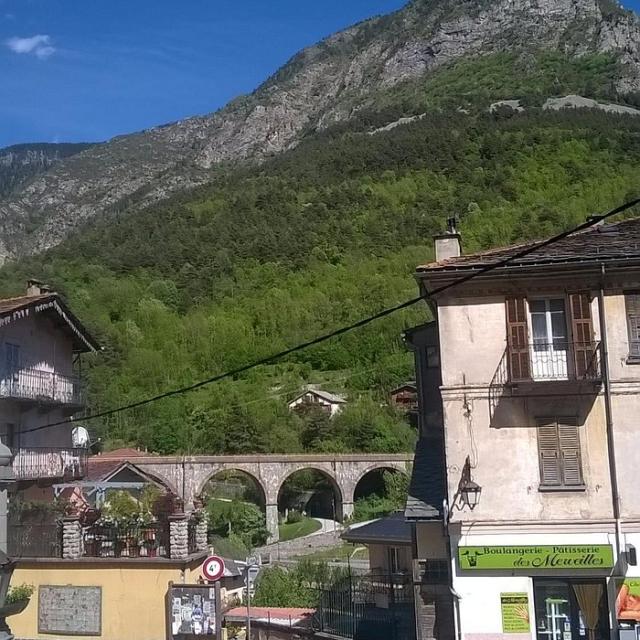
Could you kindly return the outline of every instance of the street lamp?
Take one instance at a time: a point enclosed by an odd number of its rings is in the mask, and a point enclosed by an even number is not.
[[[470,478],[466,478],[461,484],[459,490],[463,503],[472,510],[478,505],[482,488]]]

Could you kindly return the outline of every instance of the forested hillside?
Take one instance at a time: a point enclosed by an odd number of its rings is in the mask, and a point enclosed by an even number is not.
[[[416,295],[412,269],[431,258],[431,238],[451,215],[459,217],[465,251],[543,236],[638,194],[640,187],[640,117],[587,110],[548,111],[541,108],[548,97],[576,93],[603,100],[622,101],[611,84],[618,71],[616,59],[605,55],[571,59],[542,53],[532,58],[501,54],[449,66],[420,80],[385,90],[347,122],[321,132],[309,131],[300,146],[257,167],[218,167],[213,183],[133,215],[124,213],[94,222],[49,252],[3,268],[2,284],[5,293],[21,291],[25,278],[36,275],[62,291],[105,346],[104,353],[94,358],[90,372],[91,410],[105,409],[201,379],[310,338]],[[413,375],[411,358],[401,344],[401,330],[427,320],[427,307],[420,306],[250,374],[89,425],[113,444],[126,441],[161,452],[338,451],[395,451],[411,449],[415,433],[402,418],[384,405],[389,389]],[[314,414],[302,417],[288,413],[285,402],[310,381],[347,394],[351,404],[332,423]],[[490,112],[493,100],[521,98],[523,113],[502,107]]]

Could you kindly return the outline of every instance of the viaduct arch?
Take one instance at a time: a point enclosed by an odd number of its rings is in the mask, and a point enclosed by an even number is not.
[[[127,461],[158,479],[181,496],[187,509],[191,509],[194,501],[203,491],[208,481],[220,473],[226,471],[240,471],[251,477],[262,490],[266,505],[266,522],[271,542],[278,541],[278,497],[282,486],[288,477],[300,470],[316,470],[329,478],[337,487],[342,503],[337,511],[347,518],[353,514],[356,488],[361,479],[372,471],[393,469],[407,474],[414,454],[401,454],[333,454],[210,456],[175,456],[167,457],[153,456],[133,457]]]

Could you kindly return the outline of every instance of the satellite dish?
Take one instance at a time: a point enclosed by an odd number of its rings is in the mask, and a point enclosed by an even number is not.
[[[85,448],[89,446],[90,442],[90,438],[88,430],[82,426],[75,426],[72,431],[72,443],[74,448]]]

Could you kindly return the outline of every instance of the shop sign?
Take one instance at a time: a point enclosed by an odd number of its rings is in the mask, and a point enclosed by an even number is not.
[[[500,593],[501,605],[503,633],[525,633],[530,632],[529,599],[527,593]]]
[[[536,569],[608,569],[614,567],[613,549],[611,545],[535,545],[533,546],[462,546],[458,548],[458,556],[460,567],[465,570]]]

